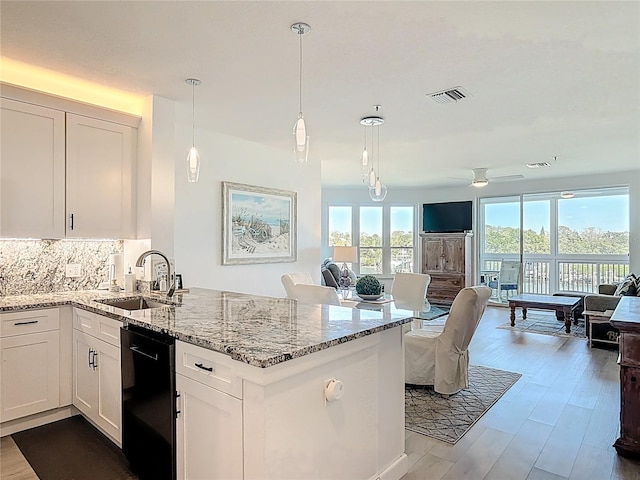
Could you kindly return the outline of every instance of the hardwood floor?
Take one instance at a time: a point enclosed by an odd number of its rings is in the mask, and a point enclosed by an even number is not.
[[[495,327],[508,321],[509,309],[491,307],[486,310],[470,346],[470,363],[521,373],[522,377],[471,429],[456,445],[450,445],[413,432],[406,432],[406,450],[409,460],[409,471],[402,480],[640,480],[640,462],[619,457],[612,445],[618,435],[619,421],[619,370],[616,363],[617,351],[589,348],[585,340],[564,338],[502,330]],[[4,437],[1,446],[0,470],[2,480],[38,479],[10,438]]]
[[[402,480],[583,480],[640,480],[640,462],[619,457],[612,445],[619,433],[619,369],[617,365],[617,351],[589,348],[584,340],[502,330],[494,327],[509,321],[508,308],[488,307],[470,344],[470,363],[521,373],[522,377],[471,429],[456,445],[450,445],[413,432],[406,431],[406,449],[409,459],[409,471]]]
[[[2,480],[38,480],[37,476],[29,464],[28,464],[13,440],[9,435],[1,439],[0,446],[0,476]]]

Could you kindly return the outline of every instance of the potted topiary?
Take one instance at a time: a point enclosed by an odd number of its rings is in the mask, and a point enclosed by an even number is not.
[[[375,276],[371,275],[363,275],[356,283],[356,291],[359,297],[365,300],[376,300],[382,296],[381,285],[379,281]]]

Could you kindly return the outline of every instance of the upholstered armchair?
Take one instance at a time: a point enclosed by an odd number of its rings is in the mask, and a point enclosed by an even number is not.
[[[339,287],[339,282],[341,271],[340,267],[331,259],[327,259],[322,262],[321,268],[322,284],[328,286],[338,289]],[[349,275],[352,281],[351,284],[354,286],[357,280],[355,273],[349,269]]]
[[[468,366],[469,362],[468,347],[470,342],[484,311],[491,293],[491,288],[484,286],[476,286],[463,288],[455,298],[442,332],[422,329],[409,331],[404,335],[405,343],[405,383],[420,385],[433,385],[435,391],[444,395],[454,394],[468,387]]]

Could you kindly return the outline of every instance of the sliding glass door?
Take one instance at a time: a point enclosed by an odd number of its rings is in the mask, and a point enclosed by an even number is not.
[[[516,261],[521,263],[522,269],[517,288],[518,293],[551,294],[558,291],[596,292],[599,284],[619,281],[628,274],[629,228],[627,187],[574,192],[561,194],[556,192],[480,199],[479,220],[480,233],[479,246],[479,281],[494,286],[493,302],[506,303],[508,295],[500,291],[499,272],[503,261]]]

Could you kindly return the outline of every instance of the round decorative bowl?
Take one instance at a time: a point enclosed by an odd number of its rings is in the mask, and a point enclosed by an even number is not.
[[[368,300],[372,301],[380,299],[383,295],[382,292],[381,294],[373,295],[358,294],[356,295],[364,300]]]

